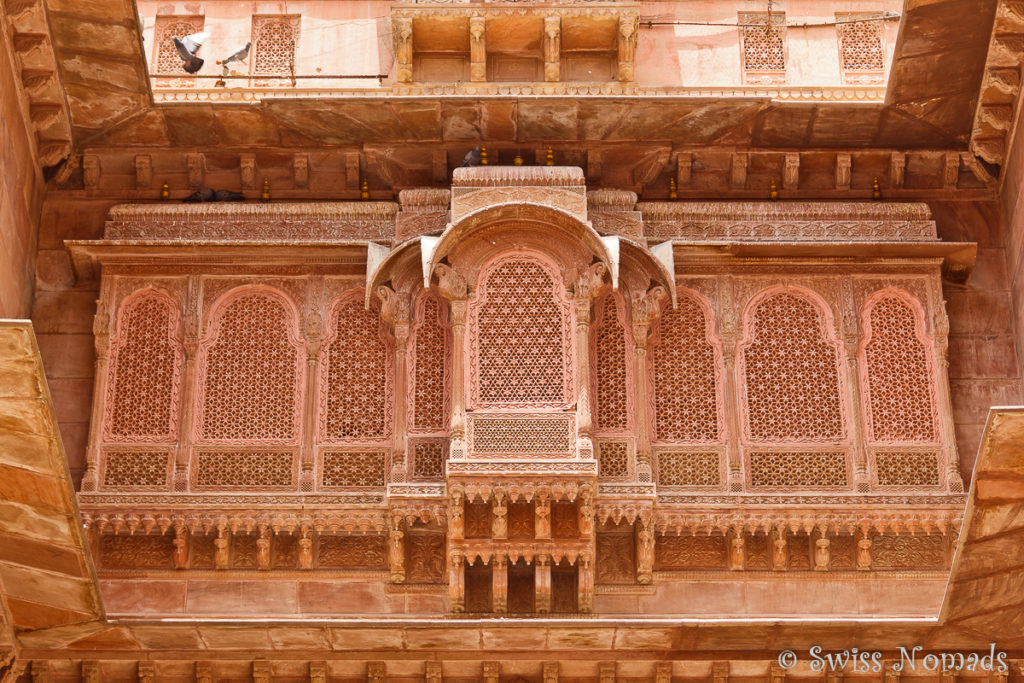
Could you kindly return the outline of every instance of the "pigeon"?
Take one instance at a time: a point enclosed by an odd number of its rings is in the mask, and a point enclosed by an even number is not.
[[[463,167],[469,167],[481,165],[482,155],[482,150],[480,146],[474,147],[474,149],[467,153],[461,165]]]
[[[211,201],[226,202],[230,202],[245,201],[245,196],[241,193],[228,190],[216,190],[214,193],[214,197]]]
[[[183,202],[188,203],[198,203],[215,201],[215,191],[209,188],[202,188],[182,199]]]
[[[183,68],[186,73],[196,73],[204,65],[204,60],[197,57],[196,54],[203,44],[209,37],[208,33],[202,32],[186,36],[182,39],[173,36],[172,40],[183,63]]]
[[[220,62],[223,69],[223,77],[229,76],[228,64],[235,61],[242,62],[248,58],[250,49],[252,44],[251,41],[244,46]]]

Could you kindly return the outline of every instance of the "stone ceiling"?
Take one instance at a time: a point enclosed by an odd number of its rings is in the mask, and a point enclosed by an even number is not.
[[[468,97],[419,98],[396,95],[329,99],[267,99],[258,104],[179,103],[154,105],[145,72],[145,58],[132,3],[127,0],[44,0],[49,14],[53,44],[69,104],[76,151],[106,147],[191,148],[215,146],[315,147],[387,142],[436,142],[459,141],[568,143],[587,140],[602,144],[657,140],[680,146],[713,144],[757,148],[900,148],[965,149],[971,134],[997,8],[997,0],[907,0],[885,104],[781,103],[765,99],[717,99],[581,97],[566,98]]]

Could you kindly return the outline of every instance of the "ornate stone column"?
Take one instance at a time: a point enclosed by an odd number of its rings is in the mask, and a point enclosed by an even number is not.
[[[101,297],[96,301],[97,309],[93,324],[95,354],[94,369],[95,379],[93,393],[89,439],[86,454],[86,468],[81,485],[81,491],[94,491],[98,488],[100,451],[108,381],[111,322],[109,299],[110,286],[105,284]]]
[[[636,452],[637,478],[639,482],[651,482],[653,478],[651,450],[651,430],[649,414],[647,346],[651,325],[660,314],[662,302],[667,299],[668,294],[664,287],[656,286],[645,293],[633,297],[631,309],[634,350],[635,406],[637,442]]]
[[[780,524],[776,526],[772,535],[770,536],[772,540],[772,567],[773,571],[788,571],[788,549],[786,537],[786,530],[785,526]]]
[[[308,570],[312,569],[313,561],[313,546],[312,531],[307,527],[302,529],[298,543],[299,547],[299,568],[303,570]]]
[[[501,490],[493,492],[492,505],[492,539],[499,540],[507,539],[507,505],[504,494]]]
[[[492,599],[493,611],[498,614],[506,613],[508,608],[508,600],[507,565],[508,559],[506,555],[501,553],[496,553],[491,557],[492,579]]]
[[[456,613],[461,613],[465,611],[465,558],[461,551],[457,550],[452,550],[449,555],[448,572],[449,570],[449,607],[451,612]]]
[[[467,457],[466,434],[465,373],[465,351],[466,306],[468,295],[468,288],[465,278],[452,268],[444,264],[438,264],[435,269],[438,279],[438,292],[450,302],[452,338],[452,370],[450,434],[450,459],[458,459]]]
[[[269,536],[269,528],[265,525],[261,525],[256,543],[257,549],[256,556],[258,569],[265,571],[271,569],[270,539]]]
[[[944,443],[944,457],[946,468],[946,479],[948,491],[952,493],[964,493],[964,483],[961,473],[955,435],[955,428],[949,388],[948,369],[948,342],[949,324],[943,301],[937,287],[933,285],[932,289],[933,311],[933,332],[935,348],[937,393],[938,407],[942,422],[941,426]]]
[[[218,525],[217,532],[217,536],[214,540],[215,551],[214,554],[214,560],[215,568],[219,570],[224,570],[229,568],[230,549],[230,536],[225,526]]]
[[[827,536],[827,528],[822,526],[818,528],[818,536],[815,541],[814,554],[814,571],[828,571],[831,558],[830,541]]]
[[[172,554],[175,569],[186,569],[188,565],[188,553],[189,531],[183,520],[175,520],[174,529],[175,536],[173,542],[173,549]]]
[[[404,583],[406,578],[404,560],[404,532],[402,526],[402,516],[398,514],[391,515],[389,530],[388,558],[391,583]]]
[[[730,540],[729,565],[729,569],[733,571],[741,571],[745,569],[746,552],[745,545],[745,537],[743,527],[738,525],[731,530]]]
[[[593,557],[590,552],[582,552],[578,559],[578,608],[581,613],[591,613],[593,609],[594,580]]]
[[[577,403],[576,407],[577,429],[577,458],[593,459],[594,455],[592,436],[593,426],[591,399],[590,364],[589,344],[590,340],[591,307],[593,298],[599,293],[603,286],[603,280],[606,269],[604,264],[596,263],[582,273],[575,284],[576,344],[576,383]]]
[[[854,446],[854,483],[856,491],[863,492],[870,490],[870,479],[868,471],[865,422],[858,368],[858,350],[861,333],[852,284],[849,280],[844,280],[841,289],[843,318],[842,319],[842,334],[846,363],[847,389],[847,400],[849,404],[849,423],[850,437]]]
[[[534,524],[534,537],[539,540],[551,539],[551,524],[550,515],[551,511],[549,495],[545,492],[540,492],[535,495],[534,504],[535,519]]]
[[[560,81],[560,42],[561,20],[559,15],[545,17],[544,24],[544,31],[545,35],[544,50],[545,65],[544,66],[545,80],[549,82]]]
[[[393,33],[397,68],[396,69],[396,81],[400,83],[411,83],[413,71],[413,49],[412,45],[413,27],[413,22],[411,18],[393,18]]]
[[[577,501],[578,503],[578,527],[580,538],[588,539],[594,536],[594,518],[593,497],[594,493],[589,485],[585,485],[580,488]]]
[[[650,584],[653,579],[653,567],[655,556],[655,539],[652,521],[649,515],[639,517],[636,533],[637,580],[638,584]]]
[[[622,82],[630,82],[634,80],[634,61],[638,30],[638,17],[634,15],[624,15],[619,18],[618,37],[618,80]]]
[[[739,328],[736,312],[733,305],[733,278],[726,275],[721,282],[720,335],[724,368],[723,377],[727,422],[727,438],[726,453],[728,468],[728,485],[730,491],[738,492],[744,489],[744,479],[740,446],[742,429],[739,416],[740,406],[739,383],[743,381],[737,374],[736,358],[739,335]]]
[[[486,24],[484,16],[472,16],[469,21],[470,43],[470,80],[474,82],[481,82],[486,81],[486,45],[485,40]]]
[[[537,614],[546,614],[550,612],[551,608],[552,589],[551,568],[551,557],[546,554],[539,554],[534,557],[535,579],[535,606]]]
[[[873,560],[871,551],[872,543],[870,536],[870,524],[861,525],[859,537],[857,543],[857,569],[861,571],[870,571],[871,569]]]
[[[382,302],[381,317],[392,326],[395,342],[395,391],[392,458],[392,470],[390,480],[394,482],[406,482],[407,469],[405,456],[406,450],[407,424],[407,352],[410,322],[410,309],[408,296],[397,293],[389,287],[381,286],[376,291]]]
[[[464,495],[461,488],[453,488],[449,494],[448,519],[448,540],[464,540]]]
[[[304,334],[306,351],[306,388],[304,402],[303,427],[299,481],[300,491],[312,492],[315,485],[314,445],[316,438],[316,402],[318,393],[319,357],[325,330],[320,308],[321,295],[323,290],[323,277],[317,277],[311,282]]]

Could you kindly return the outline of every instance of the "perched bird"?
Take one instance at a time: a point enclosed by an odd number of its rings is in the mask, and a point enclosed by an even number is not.
[[[225,77],[229,75],[228,64],[235,61],[242,62],[248,58],[252,43],[250,41],[243,47],[239,49],[229,56],[218,63],[222,66],[223,71],[222,76]]]
[[[196,73],[204,65],[204,60],[196,56],[196,54],[204,42],[209,38],[209,33],[201,32],[186,36],[182,39],[173,36],[172,40],[179,55],[183,62],[183,68],[186,73]]]
[[[241,193],[228,190],[216,190],[214,193],[214,197],[211,201],[226,202],[245,201],[245,196]]]
[[[481,166],[483,156],[481,147],[477,145],[474,149],[467,153],[461,165],[463,167]]]
[[[188,203],[198,203],[215,201],[215,190],[208,188],[202,188],[182,199],[183,202]]]

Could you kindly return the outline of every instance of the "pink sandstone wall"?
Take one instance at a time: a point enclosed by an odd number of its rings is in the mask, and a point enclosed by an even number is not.
[[[999,197],[1000,218],[1004,227],[1004,237],[1006,244],[1006,261],[1007,277],[1012,299],[1012,306],[1015,313],[1012,331],[1019,350],[1024,350],[1024,203],[1021,196],[1024,191],[1024,137],[1020,134],[1024,123],[1018,120],[1016,132],[1012,133],[1013,146],[1007,151]],[[1018,352],[1018,359],[1021,363],[1021,372],[1024,373],[1024,353]]]
[[[0,283],[0,318],[27,318],[31,310],[33,277],[35,265],[37,227],[45,188],[42,174],[35,162],[34,134],[27,119],[27,109],[21,97],[21,83],[17,74],[18,68],[10,49],[9,38],[6,30],[0,38],[0,171]]]

